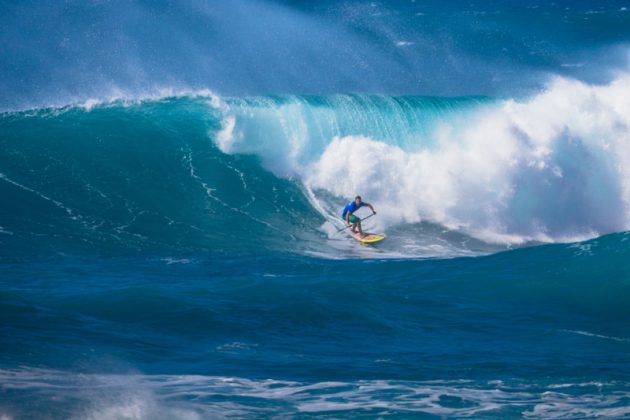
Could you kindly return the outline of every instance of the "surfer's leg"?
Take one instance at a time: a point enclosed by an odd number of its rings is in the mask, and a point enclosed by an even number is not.
[[[357,217],[353,215],[350,215],[349,218],[350,223],[352,223],[352,232],[354,233],[358,233],[362,235],[360,219]],[[358,227],[358,231],[357,229]]]

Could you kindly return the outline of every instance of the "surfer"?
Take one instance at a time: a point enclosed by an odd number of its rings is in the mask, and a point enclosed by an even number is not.
[[[373,214],[377,214],[376,213],[372,205],[366,202],[363,202],[361,196],[357,195],[354,200],[346,205],[343,211],[342,216],[348,226],[352,226],[351,230],[354,234],[359,233],[361,239],[367,235],[362,232],[361,219],[354,215],[353,213],[361,207],[366,206],[371,209]]]

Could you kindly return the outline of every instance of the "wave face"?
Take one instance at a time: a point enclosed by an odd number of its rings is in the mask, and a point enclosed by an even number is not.
[[[90,102],[79,106],[4,114],[0,123],[3,131],[0,182],[7,205],[0,238],[6,256],[19,256],[76,253],[123,255],[162,252],[177,254],[197,253],[264,254],[279,252],[353,257],[357,252],[344,234],[330,235],[340,225],[337,214],[347,198],[330,188],[315,186],[307,175],[316,160],[334,145],[338,136],[368,133],[411,145],[423,133],[430,132],[438,120],[489,101],[481,98],[442,99],[434,98],[360,96],[227,98],[223,100],[208,94],[119,102],[101,104]],[[502,248],[470,237],[464,233],[415,219],[407,223],[390,223],[407,240],[402,247],[394,243],[379,250],[364,250],[368,255],[391,256],[444,256],[487,252]]]
[[[214,147],[208,136],[208,131],[217,129],[221,121],[205,99],[180,98],[128,104],[114,104],[89,110],[78,107],[2,115],[2,172],[0,180],[6,213],[2,223],[2,243],[9,254],[31,253],[40,254],[78,252],[120,254],[143,252],[210,253],[285,250],[298,240],[301,231],[307,230],[299,239],[308,241],[315,231],[306,227],[320,216],[312,210],[297,184],[276,178],[260,168],[255,158],[227,156]]]

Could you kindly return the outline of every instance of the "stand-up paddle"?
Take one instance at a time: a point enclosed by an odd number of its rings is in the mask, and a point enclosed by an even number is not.
[[[352,225],[348,225],[348,226],[342,228],[336,231],[336,233],[342,232],[343,231],[347,229],[352,227]],[[377,213],[372,213],[372,214],[362,219],[360,219],[361,222],[375,215]]]

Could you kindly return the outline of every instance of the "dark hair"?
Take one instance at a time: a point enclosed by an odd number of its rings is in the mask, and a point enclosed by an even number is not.
[[[358,194],[355,198],[355,201],[357,199],[362,200],[361,196],[359,195]]]

